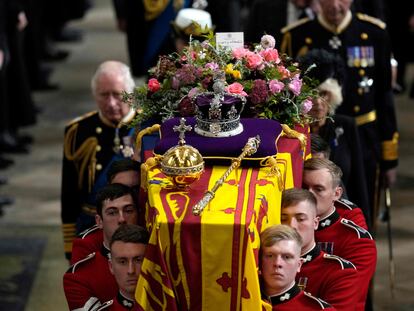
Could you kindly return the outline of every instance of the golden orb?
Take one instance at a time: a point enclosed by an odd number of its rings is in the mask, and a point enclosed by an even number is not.
[[[183,188],[188,186],[199,179],[204,170],[204,161],[202,156],[196,148],[188,145],[179,145],[169,149],[163,156],[161,163],[161,170],[178,188]]]

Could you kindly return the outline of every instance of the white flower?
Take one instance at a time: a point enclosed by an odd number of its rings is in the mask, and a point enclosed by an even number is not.
[[[276,43],[274,37],[270,35],[263,35],[261,39],[261,45],[264,49],[269,48],[274,48]]]

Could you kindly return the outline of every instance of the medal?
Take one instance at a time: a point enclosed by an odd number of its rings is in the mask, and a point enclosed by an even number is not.
[[[336,50],[343,45],[342,44],[342,43],[338,36],[334,35],[336,36],[333,36],[329,41],[329,45],[330,45],[332,49]]]

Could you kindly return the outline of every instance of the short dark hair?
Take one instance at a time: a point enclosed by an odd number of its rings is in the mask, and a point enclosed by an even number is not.
[[[101,216],[102,216],[102,211],[103,205],[105,200],[113,200],[121,197],[126,195],[130,195],[134,202],[134,206],[136,207],[137,206],[135,200],[133,192],[133,190],[129,187],[125,185],[117,183],[113,183],[115,184],[110,184],[105,186],[99,190],[96,196],[96,204],[97,214]]]
[[[331,151],[329,144],[319,135],[315,133],[311,133],[310,135],[311,139],[311,152],[312,154],[317,153],[323,153],[325,157],[325,158],[329,159]]]
[[[140,162],[133,160],[130,158],[124,158],[113,162],[110,166],[107,172],[107,178],[108,182],[111,182],[115,176],[119,173],[127,171],[134,171],[140,173]]]
[[[292,188],[290,189],[285,190],[282,192],[281,207],[282,209],[289,206],[293,206],[305,201],[309,202],[310,203],[314,206],[316,211],[317,201],[315,197],[309,190],[297,188]]]
[[[144,228],[138,225],[134,224],[121,224],[115,231],[112,236],[109,247],[111,248],[114,242],[119,241],[126,243],[148,244],[149,240],[149,235],[148,231]]]

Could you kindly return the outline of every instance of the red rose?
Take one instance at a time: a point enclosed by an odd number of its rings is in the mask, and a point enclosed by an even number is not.
[[[158,80],[154,78],[151,78],[148,82],[148,87],[149,91],[154,93],[158,91],[160,88],[160,84]]]

